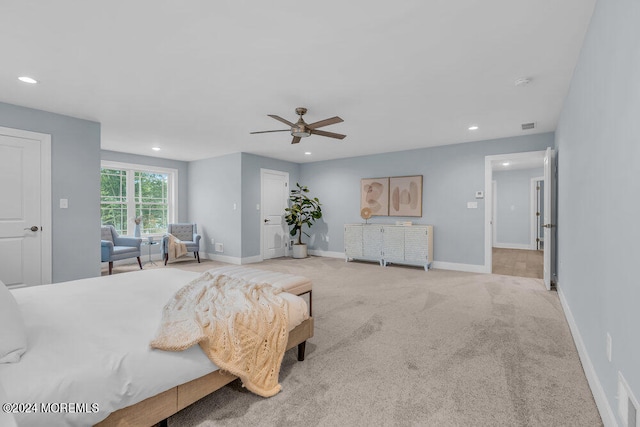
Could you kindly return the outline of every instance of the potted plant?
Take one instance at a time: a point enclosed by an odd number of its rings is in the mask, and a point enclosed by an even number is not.
[[[309,227],[318,219],[322,217],[321,205],[317,197],[312,199],[305,194],[309,192],[307,187],[296,183],[297,188],[290,190],[290,207],[285,208],[286,213],[285,218],[287,224],[291,226],[290,235],[295,237],[297,234],[297,242],[293,246],[293,258],[307,258],[307,245],[302,242],[301,237],[303,233],[309,237],[309,235],[301,230],[305,224]]]

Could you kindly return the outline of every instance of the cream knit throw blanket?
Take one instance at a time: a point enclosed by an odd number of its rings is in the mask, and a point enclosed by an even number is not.
[[[179,240],[178,238],[171,234],[168,234],[168,261],[171,262],[187,253],[186,244]]]
[[[278,381],[281,363],[288,340],[288,310],[286,300],[277,295],[283,290],[267,284],[248,283],[244,280],[206,272],[179,290],[164,307],[161,324],[155,339],[151,343],[152,348],[173,351],[181,351],[198,343],[210,360],[220,368],[239,377],[247,389],[263,397],[269,397],[278,393],[281,387]]]

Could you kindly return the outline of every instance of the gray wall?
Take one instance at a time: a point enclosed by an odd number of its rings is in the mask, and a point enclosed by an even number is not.
[[[188,185],[188,162],[138,155],[105,150],[101,150],[101,160],[105,160],[125,163],[129,163],[177,169],[178,171],[178,208],[176,222],[188,222],[188,194],[189,190]]]
[[[299,176],[300,164],[244,153],[236,153],[225,156],[190,162],[188,170],[189,178],[188,188],[190,221],[197,222],[203,235],[201,246],[202,250],[210,254],[231,257],[238,259],[260,256],[260,232],[261,212],[255,208],[261,201],[261,177],[260,172],[262,168],[288,172],[291,182],[295,183]],[[224,245],[224,253],[215,252],[215,247],[211,243],[211,238]]]
[[[0,126],[37,132],[51,135],[52,175],[52,282],[58,282],[96,276],[100,275],[100,247],[98,243],[100,239],[100,212],[99,208],[100,194],[100,124],[94,122],[4,103],[0,103]],[[69,209],[59,209],[59,201],[62,197],[69,200]]]
[[[531,204],[531,178],[542,177],[544,172],[542,168],[507,171],[494,171],[493,178],[496,182],[497,191],[495,216],[496,220],[496,244],[500,244],[524,246],[529,246],[531,242],[531,215],[536,206]]]
[[[189,221],[197,223],[199,232],[202,236],[200,248],[202,252],[219,255],[240,258],[242,251],[242,199],[241,168],[242,156],[240,152],[229,155],[213,158],[189,162],[188,173],[188,203]],[[211,238],[224,245],[224,253],[218,253],[214,251],[214,247],[211,243]]]
[[[375,217],[369,222],[392,223],[398,220],[410,220],[418,224],[432,224],[434,228],[434,261],[475,265],[484,265],[484,199],[475,200],[475,191],[484,191],[485,156],[500,154],[543,150],[554,145],[554,133],[540,134],[437,147],[305,164],[301,165],[301,184],[307,185],[312,192],[323,204],[323,220],[311,229],[312,237],[309,248],[323,251],[343,252],[344,224],[362,222],[360,215],[360,178],[392,176],[423,175],[423,218]],[[468,201],[478,201],[478,209],[467,209]]]
[[[640,209],[640,83],[638,79],[640,68],[640,3],[636,0],[597,1],[592,19],[563,109],[556,134],[559,170],[558,203],[558,259],[559,289],[571,311],[591,362],[610,406],[617,417],[616,383],[618,370],[625,377],[636,397],[640,399],[640,308],[640,289],[637,266],[639,257],[640,227],[639,215]],[[605,345],[607,332],[611,334],[613,346],[612,362],[606,360]]]
[[[295,163],[244,153],[242,153],[242,237],[241,241],[243,258],[256,256],[260,255],[261,212],[256,209],[256,205],[261,203],[261,169],[267,169],[276,170],[289,173],[289,179],[292,186],[298,181],[300,165]]]

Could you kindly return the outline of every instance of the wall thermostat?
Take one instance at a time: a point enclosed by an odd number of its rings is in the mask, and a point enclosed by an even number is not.
[[[475,196],[476,199],[482,199],[484,198],[484,194],[483,191],[476,191]]]

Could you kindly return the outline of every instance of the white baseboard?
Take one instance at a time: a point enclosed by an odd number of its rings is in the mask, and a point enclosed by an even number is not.
[[[455,263],[437,261],[433,261],[431,267],[437,269],[450,270],[466,272],[477,273],[488,273],[484,265],[478,265]]]
[[[260,255],[256,255],[258,256],[247,257],[241,258],[241,261],[240,261],[242,265],[247,264],[262,262],[263,260],[262,256]]]
[[[216,254],[206,253],[205,256],[206,259],[222,262],[237,265],[241,265],[242,263],[242,259],[238,257],[234,257]]]
[[[237,265],[242,265],[261,262],[263,259],[261,255],[254,256],[241,258],[239,257],[234,257],[216,254],[207,253],[203,253],[201,258],[222,262]]]
[[[335,258],[339,258],[344,259],[346,255],[342,252],[327,251],[317,250],[311,250],[311,248],[308,252],[310,255],[324,257]]]
[[[508,249],[512,249],[531,250],[532,249],[530,245],[528,244],[505,243],[498,243],[496,242],[492,244],[494,248]]]
[[[614,413],[606,397],[604,390],[593,365],[591,361],[587,350],[582,339],[580,332],[569,306],[559,285],[558,284],[557,290],[564,313],[569,326],[587,379],[599,412],[605,427],[618,427]]]

